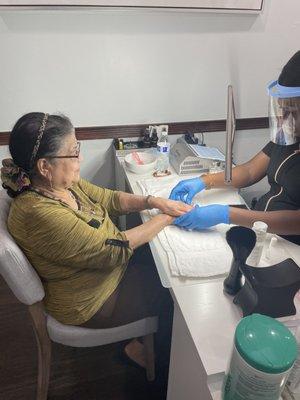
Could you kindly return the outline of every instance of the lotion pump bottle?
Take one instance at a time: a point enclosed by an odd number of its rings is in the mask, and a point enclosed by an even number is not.
[[[268,225],[265,223],[261,221],[257,221],[253,223],[252,229],[256,235],[256,243],[254,248],[250,254],[246,261],[246,264],[255,267],[259,264],[263,250],[264,245],[266,237]]]

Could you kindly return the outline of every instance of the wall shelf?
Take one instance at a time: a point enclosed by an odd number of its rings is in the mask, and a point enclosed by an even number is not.
[[[41,8],[52,7],[59,8],[80,7],[99,8],[103,7],[130,8],[157,8],[166,9],[189,10],[193,10],[211,12],[237,12],[256,13],[261,11],[263,6],[263,0],[0,0],[0,9],[11,10],[30,8]]]

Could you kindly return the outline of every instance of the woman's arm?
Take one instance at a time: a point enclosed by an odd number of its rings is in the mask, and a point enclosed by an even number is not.
[[[256,211],[241,209],[233,207],[230,207],[229,214],[231,223],[248,227],[252,227],[253,223],[256,221],[261,221],[265,222],[268,226],[268,232],[283,235],[300,235],[300,210],[296,210],[264,211]]]
[[[261,151],[257,155],[247,162],[238,166],[233,168],[232,173],[232,181],[231,186],[236,188],[240,188],[247,187],[261,180],[266,174],[267,168],[269,164],[270,159],[265,153]],[[201,178],[204,182],[207,188],[216,187],[220,188],[229,186],[224,182],[225,173],[223,172],[213,174],[209,174],[202,177]]]
[[[153,208],[153,204],[154,197],[152,196],[146,196],[136,195],[120,191],[119,194],[119,200],[120,206],[122,210],[124,213],[137,212],[147,209],[151,209]]]
[[[158,197],[150,196],[143,196],[131,194],[124,192],[119,192],[119,201],[121,209],[124,213],[137,212],[147,209],[157,208],[166,214],[174,216],[178,216],[190,211],[191,207],[184,203],[177,201],[170,200]]]
[[[130,248],[134,249],[148,242],[153,239],[153,237],[157,235],[160,231],[173,222],[174,218],[169,215],[161,214],[154,217],[150,220],[137,227],[127,230],[123,232],[129,242]]]

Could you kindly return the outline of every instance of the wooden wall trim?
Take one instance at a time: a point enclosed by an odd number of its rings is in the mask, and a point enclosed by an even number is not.
[[[135,137],[140,136],[144,129],[150,125],[148,124],[142,124],[138,125],[122,125],[110,126],[88,127],[76,127],[76,135],[79,140],[88,140],[103,139]],[[195,121],[187,122],[163,123],[169,125],[169,134],[182,134],[188,131],[195,133],[204,132],[202,133],[211,132],[226,131],[226,120],[210,120],[208,121]],[[261,129],[268,128],[268,117],[259,117],[257,118],[253,118],[237,119],[236,124],[236,130],[242,130]],[[9,140],[9,132],[0,132],[0,145],[7,145]],[[162,124],[160,123],[153,123],[153,125]]]
[[[0,135],[0,145],[7,145],[9,141],[9,132],[1,132]]]

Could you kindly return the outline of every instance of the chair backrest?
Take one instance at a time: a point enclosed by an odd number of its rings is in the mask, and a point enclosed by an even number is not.
[[[18,299],[20,301],[25,304],[30,305],[42,300],[45,294],[41,280],[23,253],[9,233],[7,229],[7,221],[10,205],[12,199],[8,196],[4,190],[0,190],[0,273],[3,277],[10,288]]]

